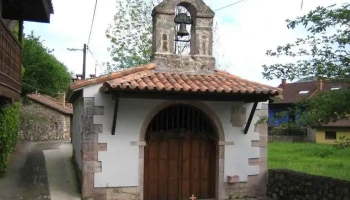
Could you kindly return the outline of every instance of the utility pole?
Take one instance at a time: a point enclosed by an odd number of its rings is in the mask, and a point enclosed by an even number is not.
[[[87,46],[88,45],[84,44],[83,53],[83,75],[82,79],[85,80],[86,78],[86,56]]]
[[[83,51],[83,65],[82,76],[82,80],[85,80],[86,78],[86,53],[88,48],[86,44],[85,43],[83,49],[69,48],[67,48],[67,50],[72,51]]]

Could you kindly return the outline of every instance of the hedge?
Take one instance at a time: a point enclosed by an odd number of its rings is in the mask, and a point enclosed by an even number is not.
[[[0,176],[4,174],[6,172],[7,166],[7,162],[8,156],[12,151],[16,145],[18,136],[19,128],[19,119],[20,107],[19,103],[15,103],[13,104],[0,104]]]

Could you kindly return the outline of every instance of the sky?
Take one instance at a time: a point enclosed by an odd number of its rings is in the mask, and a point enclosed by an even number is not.
[[[301,28],[294,30],[289,30],[286,25],[285,19],[294,19],[298,16],[305,14],[319,6],[327,6],[336,3],[344,3],[348,0],[303,0],[303,6],[301,10],[301,4],[302,0],[246,0],[216,12],[215,19],[218,24],[218,31],[220,42],[215,51],[220,54],[220,63],[224,64],[225,70],[246,79],[271,85],[276,86],[280,84],[280,80],[267,80],[262,77],[262,65],[288,61],[290,60],[282,58],[273,58],[265,56],[266,50],[274,49],[279,45],[293,42],[296,38],[306,36],[307,32]],[[95,4],[95,0],[53,0],[54,13],[51,17],[51,22],[48,24],[29,22],[24,22],[24,32],[29,35],[33,30],[35,35],[40,37],[44,45],[54,50],[53,54],[62,62],[75,74],[81,74],[82,70],[83,56],[82,51],[68,51],[67,48],[83,49],[83,44],[88,41],[93,14]],[[105,36],[105,32],[109,24],[113,23],[113,17],[117,9],[116,4],[116,0],[98,0],[94,23],[90,40],[89,48],[93,52],[95,59],[89,52],[87,56],[87,75],[95,73],[95,66],[98,76],[106,69],[102,66],[102,62],[110,61],[111,57],[107,49],[109,46],[109,42]],[[218,9],[238,1],[239,0],[204,0],[204,2],[214,10]],[[95,58],[100,65],[96,65]]]

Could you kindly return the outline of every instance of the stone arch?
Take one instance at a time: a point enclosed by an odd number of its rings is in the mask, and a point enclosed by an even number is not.
[[[216,189],[215,193],[217,199],[225,199],[224,172],[224,165],[225,145],[224,147],[225,139],[224,130],[221,121],[214,111],[207,105],[202,102],[196,101],[181,101],[175,100],[173,101],[166,101],[160,104],[151,110],[151,111],[147,116],[142,125],[139,136],[140,145],[139,148],[139,188],[138,186],[140,196],[139,200],[143,200],[144,184],[144,148],[146,144],[145,139],[147,132],[148,127],[150,123],[157,113],[169,106],[176,104],[186,104],[191,105],[201,110],[211,121],[214,128],[218,137],[218,146],[216,154],[217,154],[216,167]]]
[[[196,41],[196,24],[197,9],[192,3],[184,1],[183,1],[176,5],[175,6],[175,13],[174,17],[176,18],[176,16],[178,12],[183,13],[185,13],[189,15],[192,21],[192,23],[190,24],[186,24],[186,30],[189,31],[189,36],[190,37],[186,36],[182,38],[178,38],[176,34],[179,28],[178,26],[174,24],[174,34],[175,32],[174,39],[174,53],[180,55],[193,55],[197,52],[195,51]],[[179,39],[187,41],[187,42],[178,41],[177,39]]]
[[[225,139],[223,127],[220,120],[216,114],[210,107],[205,104],[201,102],[195,101],[167,101],[162,103],[157,106],[149,113],[144,122],[141,128],[140,133],[139,140],[140,142],[144,142],[148,126],[151,121],[156,114],[165,108],[174,104],[180,104],[178,103],[191,105],[199,109],[206,114],[211,121],[215,129],[217,135],[219,139],[219,141],[225,141]]]
[[[181,6],[186,8],[190,13],[192,18],[195,18],[197,14],[197,10],[195,6],[192,4],[188,2],[184,1],[180,2],[177,6]]]

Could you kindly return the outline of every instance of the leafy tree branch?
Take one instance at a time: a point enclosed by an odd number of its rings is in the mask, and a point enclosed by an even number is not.
[[[276,78],[281,79],[287,79],[291,81],[301,78],[312,76],[329,81],[344,82],[349,82],[350,78],[350,51],[350,4],[346,3],[340,6],[334,5],[327,7],[318,7],[305,15],[292,20],[287,20],[287,27],[292,30],[299,26],[303,26],[309,34],[303,38],[299,38],[293,43],[289,43],[283,46],[279,46],[274,50],[267,50],[266,55],[274,57],[290,57],[294,59],[294,62],[284,63],[278,63],[270,65],[263,65],[264,72],[263,73],[264,78],[271,80]],[[350,97],[350,92],[348,88],[342,88],[342,90],[334,91],[322,92],[309,99],[298,102],[293,109],[289,111],[288,115],[292,114],[299,117],[295,125],[307,127],[317,126],[341,119],[349,118],[350,104],[348,104]]]
[[[152,52],[152,39],[153,23],[151,14],[154,7],[164,0],[116,0],[117,4],[117,11],[114,17],[114,21],[109,26],[105,33],[110,42],[110,46],[108,49],[113,61],[104,63],[107,68],[106,73],[122,69],[149,63]],[[177,53],[183,53],[190,44],[186,43],[180,45],[177,49]],[[217,34],[215,34],[214,43],[218,42],[219,38]],[[216,29],[217,24],[214,25],[214,34]]]

